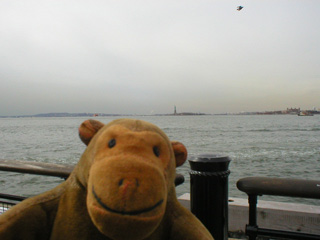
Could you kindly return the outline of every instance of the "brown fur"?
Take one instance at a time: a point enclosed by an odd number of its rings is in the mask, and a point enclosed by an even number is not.
[[[166,135],[157,127],[144,121],[125,119],[119,119],[106,125],[94,120],[85,121],[79,128],[79,135],[83,142],[88,146],[71,175],[66,181],[50,191],[26,200],[12,208],[0,216],[0,240],[7,240],[41,240],[63,240],[99,239],[130,240],[155,239],[195,240],[199,239],[208,240],[213,239],[210,234],[197,218],[178,203],[176,196],[174,183],[175,173],[175,167],[183,164],[187,157],[187,150],[180,142],[170,142]]]

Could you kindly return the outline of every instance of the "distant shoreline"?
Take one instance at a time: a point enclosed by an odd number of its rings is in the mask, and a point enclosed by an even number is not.
[[[210,115],[212,114],[196,113],[187,113],[167,114],[149,114],[151,115],[145,114],[114,114],[96,113],[41,113],[43,114],[26,115],[22,115],[4,116],[0,116],[0,118],[31,118],[50,117],[92,117],[121,116],[191,116],[198,115],[196,116],[203,115]]]
[[[30,115],[22,115],[4,116],[0,116],[0,118],[24,118],[57,117],[96,117],[125,116],[193,116],[216,115],[298,115],[300,111],[291,111],[287,109],[288,110],[280,111],[274,111],[254,112],[250,112],[228,113],[211,114],[201,113],[196,113],[188,112],[164,114],[116,114],[94,113],[69,113],[65,112],[59,113],[45,113]],[[320,111],[316,110],[303,110],[306,112],[313,114],[320,114]]]

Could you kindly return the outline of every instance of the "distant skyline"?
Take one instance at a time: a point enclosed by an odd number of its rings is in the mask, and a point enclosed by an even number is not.
[[[283,110],[287,108],[320,109],[320,33],[318,25],[320,21],[320,1],[316,0],[249,0],[154,1],[103,1],[99,0],[85,1],[52,1],[44,0],[16,1],[2,0],[0,4],[0,44],[1,48],[0,67],[1,92],[0,99],[0,116],[27,115],[54,112],[79,113],[83,112],[119,114],[160,114],[173,112],[173,108],[177,105],[177,112],[198,112],[212,114],[231,112],[245,112]],[[239,5],[245,6],[241,11],[236,11]]]

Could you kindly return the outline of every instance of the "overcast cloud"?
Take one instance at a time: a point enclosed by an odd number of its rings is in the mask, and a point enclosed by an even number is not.
[[[320,88],[320,1],[316,0],[247,0],[147,1],[82,1],[66,1],[30,0],[26,1],[2,0],[0,4],[0,78],[1,84],[0,107],[0,116],[32,114],[51,112],[91,112],[133,114],[167,113],[172,112],[175,104],[179,112],[193,112],[216,113],[247,111],[280,110],[290,107],[300,107],[304,109],[320,108],[319,96]],[[239,4],[245,7],[240,11],[235,10]]]

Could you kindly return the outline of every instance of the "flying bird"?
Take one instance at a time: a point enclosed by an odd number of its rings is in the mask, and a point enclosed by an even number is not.
[[[237,9],[239,12],[242,8],[243,10],[243,6],[238,6]]]

